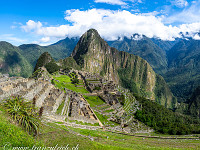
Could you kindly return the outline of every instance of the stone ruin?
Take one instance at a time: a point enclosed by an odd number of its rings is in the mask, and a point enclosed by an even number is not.
[[[73,121],[74,120],[92,124],[98,123],[101,127],[103,125],[95,114],[93,110],[90,106],[86,99],[80,94],[67,89],[62,90],[58,89],[53,85],[51,84],[51,80],[47,79],[48,78],[42,76],[38,79],[25,78],[19,77],[14,77],[0,76],[0,102],[12,96],[19,96],[23,97],[27,101],[33,102],[38,109],[38,111],[42,112],[42,116],[46,118],[53,118],[57,120],[68,121]],[[114,109],[114,112],[110,112],[111,116],[109,120],[116,122],[119,121],[115,116],[121,117],[125,111],[124,110],[118,99],[122,95],[117,89],[116,84],[112,81],[108,81],[97,75],[96,75],[81,71],[74,70],[78,76],[78,78],[83,80],[84,85],[86,89],[92,93],[88,94],[96,94],[104,101],[110,106],[110,109]],[[97,86],[101,87],[101,90],[95,90],[96,85]]]
[[[117,87],[115,83],[112,81],[108,81],[103,78],[100,76],[96,74],[92,74],[87,72],[82,71],[78,71],[78,73],[85,82],[88,90],[91,92],[97,93],[95,92],[101,93],[105,91],[112,92],[117,92],[116,87]]]
[[[71,100],[69,106],[69,118],[67,119],[80,121],[84,122],[89,123],[95,124],[93,123],[98,123],[102,126],[101,122],[99,120],[93,111],[88,103],[85,99],[81,94],[78,94],[74,92],[71,95]]]
[[[95,124],[93,123],[98,123],[102,126],[101,122],[100,122],[88,103],[84,98],[82,95],[78,94],[77,93],[70,90],[65,90],[65,91],[58,89],[47,80],[41,78],[37,80],[29,78],[15,77],[7,77],[1,76],[0,79],[0,101],[2,101],[13,96],[19,96],[23,98],[27,101],[33,102],[37,108],[41,111],[42,109],[42,115],[47,117],[50,116],[56,118],[62,118],[63,121],[67,119],[72,120],[76,120],[80,121]],[[63,103],[64,103],[61,113],[58,114],[57,111],[62,102]]]

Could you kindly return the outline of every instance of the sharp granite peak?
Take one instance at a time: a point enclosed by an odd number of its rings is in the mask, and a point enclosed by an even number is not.
[[[81,37],[79,41],[73,51],[71,55],[79,66],[85,71],[98,74],[104,77],[105,79],[114,81],[116,83],[121,85],[126,88],[130,89],[133,92],[150,99],[155,100],[166,107],[170,108],[174,108],[176,104],[176,100],[162,77],[156,74],[152,68],[147,61],[138,56],[133,55],[123,51],[119,51],[116,49],[109,46],[107,42],[103,40],[95,29],[91,29],[84,33]]]

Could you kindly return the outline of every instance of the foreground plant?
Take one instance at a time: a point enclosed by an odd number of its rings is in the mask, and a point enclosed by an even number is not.
[[[39,126],[40,122],[38,114],[35,107],[34,106],[31,102],[26,102],[23,98],[19,97],[12,97],[8,99],[7,99],[3,105],[8,113],[11,115],[12,119],[18,123],[20,125],[30,134],[38,135]]]

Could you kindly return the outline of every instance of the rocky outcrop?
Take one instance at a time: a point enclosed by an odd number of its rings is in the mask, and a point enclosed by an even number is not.
[[[84,34],[83,34],[74,50],[71,55],[76,61],[78,65],[82,67],[83,70],[89,72],[98,74],[104,77],[105,79],[114,81],[115,83],[120,84],[126,88],[128,88],[133,92],[150,99],[155,100],[161,104],[165,104],[165,106],[169,108],[173,108],[176,104],[176,100],[174,98],[167,85],[161,77],[155,73],[150,65],[143,59],[138,56],[121,51],[111,47],[103,40],[95,29],[91,29]],[[158,81],[163,80],[162,86]]]

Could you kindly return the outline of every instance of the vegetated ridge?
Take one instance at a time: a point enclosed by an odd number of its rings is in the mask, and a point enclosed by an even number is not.
[[[155,73],[150,65],[145,60],[138,56],[121,51],[111,47],[103,40],[95,29],[91,29],[84,34],[83,34],[71,55],[82,69],[89,72],[98,74],[109,80],[112,80],[120,84],[124,87],[129,89],[133,92],[150,99],[155,100],[160,104],[166,107],[170,108],[174,108],[176,104],[176,100],[162,77]]]

